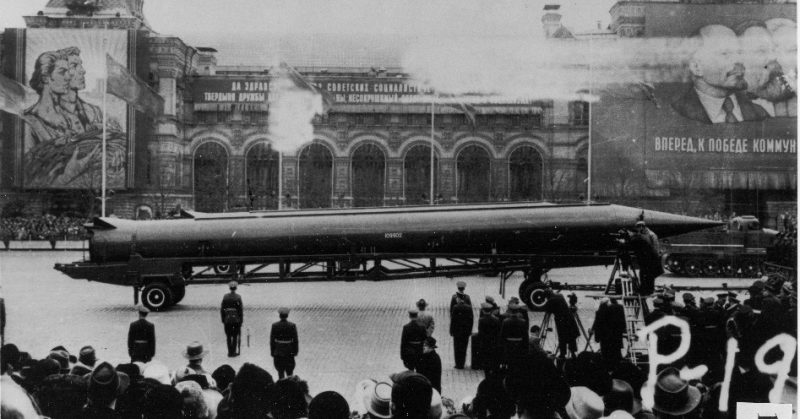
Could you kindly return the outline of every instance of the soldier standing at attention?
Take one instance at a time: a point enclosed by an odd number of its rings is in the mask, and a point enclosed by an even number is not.
[[[450,312],[451,319],[450,326],[450,334],[454,340],[454,347],[455,369],[464,369],[467,348],[472,331],[473,323],[473,314],[471,301],[469,295],[464,293],[466,283],[458,280],[457,285],[458,291],[451,297]]]
[[[238,286],[237,281],[231,281],[229,284],[230,293],[226,294],[222,300],[220,312],[225,331],[228,351],[228,357],[239,356],[240,344],[241,328],[243,321],[243,305],[241,296],[236,293]]]
[[[146,363],[150,361],[155,354],[156,342],[154,327],[152,323],[146,320],[149,310],[141,304],[136,307],[139,314],[139,319],[130,324],[128,335],[128,351],[131,358],[131,362],[142,362]]]
[[[299,343],[296,325],[288,320],[289,308],[282,307],[278,309],[280,320],[272,324],[270,336],[270,345],[271,355],[274,361],[274,365],[279,375],[279,379],[283,379],[286,376],[292,376],[295,366],[295,357],[299,351]]]
[[[425,327],[419,322],[417,309],[413,308],[408,311],[410,321],[403,328],[401,338],[401,359],[405,367],[412,371],[415,371],[420,358],[423,352],[423,343],[428,336]]]
[[[426,330],[427,336],[431,336],[434,330],[435,326],[435,322],[431,313],[425,310],[428,305],[424,299],[420,299],[416,304],[419,311],[418,317],[418,321]]]

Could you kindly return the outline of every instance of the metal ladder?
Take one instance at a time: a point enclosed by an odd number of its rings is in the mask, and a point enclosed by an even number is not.
[[[638,294],[639,284],[639,279],[636,271],[629,266],[627,270],[623,269],[619,256],[615,261],[605,293],[607,297],[621,300],[624,310],[626,325],[627,358],[635,365],[647,364],[648,347],[646,341],[640,341],[637,336],[637,332],[645,326],[645,317],[650,314],[646,298]],[[621,285],[621,296],[615,292],[615,280],[618,272]]]

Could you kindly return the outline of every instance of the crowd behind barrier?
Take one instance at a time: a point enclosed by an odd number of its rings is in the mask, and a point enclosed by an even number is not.
[[[796,406],[796,362],[784,358],[796,357],[797,315],[796,279],[766,278],[754,281],[745,296],[729,292],[697,300],[691,292],[676,298],[674,290],[663,288],[650,300],[654,310],[644,319],[649,326],[661,318],[688,325],[689,337],[673,325],[656,330],[658,354],[667,355],[677,350],[682,339],[690,339],[687,355],[659,367],[657,375],[644,364],[598,352],[584,351],[572,356],[548,353],[540,344],[537,325],[532,327],[528,342],[511,350],[503,348],[502,331],[496,336],[482,337],[472,342],[495,342],[491,347],[479,347],[480,361],[473,358],[471,369],[484,369],[485,376],[471,396],[459,401],[450,400],[447,387],[436,390],[438,379],[409,370],[380,377],[366,377],[353,389],[337,389],[312,395],[313,384],[293,375],[276,381],[265,367],[246,362],[237,372],[230,365],[202,366],[202,343],[192,341],[184,352],[188,366],[166,366],[158,360],[158,351],[151,361],[112,365],[101,360],[106,355],[86,345],[74,355],[61,346],[53,348],[44,359],[34,359],[11,343],[2,345],[2,417],[6,417],[93,418],[268,418],[276,419],[317,418],[357,419],[526,418],[598,419],[603,418],[736,418],[736,402],[765,403],[776,397],[769,392],[782,377],[762,372],[759,356],[769,365],[784,365],[789,378],[780,399]],[[480,326],[501,319],[504,326],[511,318],[520,319],[520,308],[512,299],[503,313],[490,296],[479,310],[478,335],[497,332]],[[760,354],[777,335],[792,340],[788,354],[775,349]],[[708,366],[706,374],[687,380],[679,370],[700,365]],[[595,340],[604,345],[611,341],[598,336],[606,318],[594,322]],[[426,350],[436,350],[434,332],[425,339]],[[613,298],[605,298],[596,316],[615,303]],[[644,388],[654,389],[653,403],[643,399]],[[356,404],[350,406],[343,395],[351,395]],[[731,350],[731,342],[735,340],[738,350]]]
[[[0,218],[0,236],[4,241],[9,240],[17,240],[21,241],[30,240],[81,240],[85,239],[87,232],[83,225],[89,221],[89,219],[80,217],[58,216],[47,214],[45,215],[30,217],[6,217]]]

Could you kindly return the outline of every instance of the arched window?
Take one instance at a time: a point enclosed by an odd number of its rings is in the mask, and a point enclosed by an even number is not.
[[[203,143],[195,152],[194,159],[194,188],[195,210],[203,212],[222,212],[227,208],[228,162],[227,152],[223,146],[214,142]]]
[[[542,158],[540,153],[532,146],[522,146],[513,151],[509,159],[509,183],[510,187],[509,196],[510,200],[515,201],[529,201],[542,199]]]
[[[457,158],[457,174],[458,190],[457,195],[459,202],[485,202],[489,201],[491,190],[490,154],[483,147],[476,145],[470,145],[460,151]]]
[[[326,208],[331,207],[333,168],[333,157],[331,151],[325,146],[321,144],[315,143],[306,147],[299,155],[299,199],[301,208]]]
[[[278,201],[279,159],[279,155],[277,151],[273,150],[269,144],[265,143],[258,143],[248,150],[246,157],[246,193],[250,209],[277,209]]]
[[[426,205],[430,203],[431,162],[431,146],[421,144],[412,147],[406,154],[404,162],[404,168],[405,202],[409,205]],[[438,176],[434,175],[435,187],[435,194],[438,194]],[[434,165],[437,169],[434,173],[438,172],[438,159],[436,155],[434,158]]]
[[[376,145],[368,143],[358,147],[353,154],[351,160],[351,165],[352,169],[351,176],[353,200],[353,206],[357,207],[376,206],[382,206],[383,202],[385,181],[385,157],[383,151]]]

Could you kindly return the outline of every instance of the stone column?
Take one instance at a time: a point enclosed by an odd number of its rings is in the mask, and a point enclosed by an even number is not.
[[[350,189],[350,159],[346,157],[334,157],[334,171],[332,207],[348,208],[352,207],[353,198]]]
[[[389,206],[396,206],[405,204],[405,198],[403,195],[404,160],[400,158],[387,159],[387,175],[386,190],[384,194],[384,205]]]
[[[456,172],[455,159],[451,158],[440,158],[439,165],[439,192],[442,196],[442,203],[447,203],[456,202]]]
[[[298,158],[295,156],[288,156],[284,155],[282,158],[282,169],[281,208],[295,208],[299,207],[298,194],[298,175],[297,171],[298,165]]]

